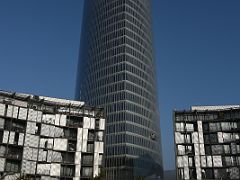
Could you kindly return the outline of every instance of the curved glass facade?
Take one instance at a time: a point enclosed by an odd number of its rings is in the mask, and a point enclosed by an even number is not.
[[[81,39],[78,73],[76,92],[76,98],[85,101],[91,105],[104,107],[107,117],[106,140],[106,146],[105,150],[106,160],[105,162],[107,179],[111,180],[134,179],[134,177],[147,177],[157,179],[162,175],[162,158],[161,153],[159,115],[157,99],[157,91],[155,65],[153,54],[151,14],[151,0],[85,0]]]

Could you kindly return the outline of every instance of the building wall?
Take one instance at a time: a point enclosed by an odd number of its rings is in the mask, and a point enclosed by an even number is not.
[[[175,136],[176,163],[177,167],[177,179],[218,179],[232,179],[236,180],[240,178],[240,109],[223,109],[219,110],[215,109],[211,110],[206,109],[202,110],[175,112],[174,116]]]
[[[108,179],[120,179],[133,178],[133,176],[150,176],[154,174],[158,177],[162,172],[162,161],[160,144],[159,119],[156,84],[155,61],[153,56],[151,14],[151,0],[86,0],[85,2],[83,23],[82,28],[80,53],[79,60],[79,68],[76,92],[76,99],[82,99],[92,105],[104,107],[107,117],[106,142],[106,167]]]
[[[9,174],[14,173],[5,179],[16,179],[17,176],[24,175],[28,175],[34,179],[65,179],[74,180],[92,177],[98,175],[103,164],[104,139],[105,121],[102,110],[88,107],[70,105],[71,101],[56,99],[34,97],[30,95],[0,94],[0,175]],[[72,101],[73,105],[77,101]],[[67,104],[61,102],[68,102]]]

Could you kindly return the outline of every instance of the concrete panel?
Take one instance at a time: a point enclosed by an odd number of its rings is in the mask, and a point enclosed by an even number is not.
[[[83,120],[83,128],[88,129],[90,129],[91,125],[91,118],[87,117],[84,117]]]
[[[26,120],[27,119],[27,115],[28,111],[26,108],[20,108],[19,110],[19,114],[18,118],[22,120]]]
[[[67,116],[62,114],[60,117],[60,124],[58,125],[62,126],[66,126],[66,122]]]
[[[184,167],[184,178],[185,180],[189,180],[190,176],[189,178],[189,168],[188,167]]]
[[[195,158],[195,165],[196,167],[200,167],[201,166],[200,157],[201,156],[197,156],[193,157]]]
[[[200,155],[199,146],[199,144],[194,144],[195,155]]]
[[[222,157],[220,156],[213,156],[213,166],[216,167],[222,167]]]
[[[35,121],[33,122],[37,121],[38,112],[36,110],[30,109],[29,108],[28,115],[27,119],[30,121]]]
[[[180,167],[178,168],[183,167],[184,167],[183,162],[183,157],[182,156],[178,156],[177,159],[177,167]]]
[[[24,138],[24,134],[23,133],[19,133],[18,145],[21,146],[23,146]]]
[[[81,164],[81,152],[75,152],[75,164]]]
[[[13,106],[12,105],[8,105],[7,110],[6,116],[11,118],[13,115]]]
[[[61,164],[52,163],[51,165],[50,176],[60,176]]]
[[[68,140],[67,139],[59,138],[54,138],[54,145],[53,149],[55,150],[62,151],[66,151],[67,149]]]
[[[0,116],[5,116],[6,105],[5,104],[1,104],[0,102]]]
[[[201,156],[201,166],[203,167],[207,167],[206,160],[206,156]]]
[[[100,119],[99,122],[99,129],[101,130],[105,130],[105,119]]]
[[[5,167],[6,158],[5,160],[5,158],[0,158],[0,172],[4,172],[5,168],[4,170]]]
[[[9,144],[14,144],[15,132],[11,131],[10,130],[9,140]]]
[[[202,121],[197,121],[198,127],[198,131],[201,132],[203,131],[202,126]]]
[[[75,168],[75,177],[79,178],[80,180],[81,173],[80,175],[81,165],[76,165]]]
[[[2,142],[4,143],[8,143],[9,135],[9,131],[5,131],[5,129],[3,133],[3,138]]]

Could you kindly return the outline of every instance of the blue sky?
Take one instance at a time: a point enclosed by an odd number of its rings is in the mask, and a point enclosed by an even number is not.
[[[240,86],[239,81],[240,73],[239,69],[240,65],[240,0],[203,0],[199,1],[187,0],[153,0],[153,19],[155,52],[157,64],[159,96],[164,163],[166,169],[175,169],[172,124],[172,109],[185,109],[193,105],[240,104]],[[80,36],[83,0],[0,0],[0,89],[72,99],[74,95]]]

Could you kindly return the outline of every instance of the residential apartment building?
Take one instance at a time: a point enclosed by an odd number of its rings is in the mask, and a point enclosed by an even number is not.
[[[17,177],[25,175],[33,179],[44,180],[74,180],[87,179],[98,175],[103,164],[104,140],[105,121],[103,111],[103,109],[85,105],[84,102],[61,99],[25,94],[15,93],[0,91],[0,176],[5,176],[5,179],[17,179]]]
[[[240,108],[237,104],[237,106],[193,106],[191,110],[181,111],[174,111],[174,118],[175,142],[176,158],[177,180],[191,180],[196,179],[198,180],[205,179],[209,180],[213,179],[224,180],[240,180]]]

